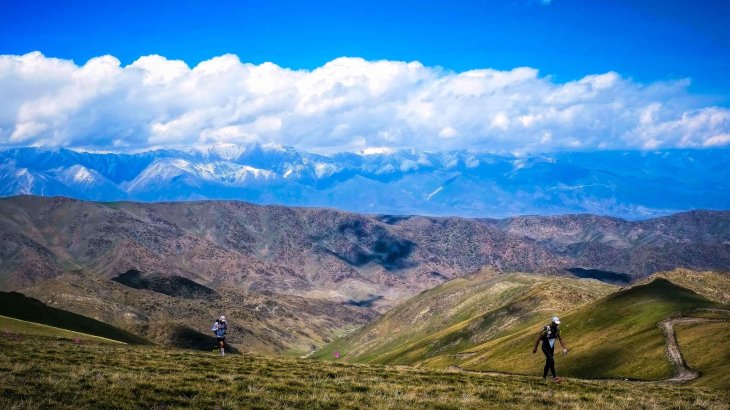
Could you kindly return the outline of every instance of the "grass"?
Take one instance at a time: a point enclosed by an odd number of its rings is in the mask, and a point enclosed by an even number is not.
[[[697,271],[679,268],[672,271],[660,272],[655,274],[644,280],[647,282],[659,277],[664,278],[678,285],[691,290],[711,300],[725,304],[730,304],[730,276],[727,272]]]
[[[730,322],[716,322],[713,323],[676,324],[674,328],[678,344],[686,363],[692,368],[701,372],[702,376],[691,383],[697,386],[712,387],[730,391],[730,333]]]
[[[85,316],[48,306],[37,300],[16,292],[0,292],[0,315],[59,328],[102,337],[127,343],[140,344],[148,344],[149,342],[140,337],[118,328]]]
[[[356,365],[279,357],[232,355],[222,358],[211,353],[137,345],[117,345],[88,342],[77,344],[65,340],[41,336],[27,337],[22,340],[0,335],[0,409],[85,408],[139,408],[162,409],[188,408],[225,409],[252,408],[258,409],[283,408],[353,409],[357,408],[440,409],[556,407],[571,409],[592,409],[598,407],[609,409],[727,409],[730,398],[727,392],[662,384],[643,384],[615,381],[589,381],[569,379],[559,386],[534,377],[490,375],[476,373],[374,365]]]
[[[70,340],[89,341],[123,344],[123,342],[87,334],[36,323],[29,322],[3,316],[0,316],[0,330],[6,337],[19,338],[24,338],[20,335],[31,336],[40,336],[51,337]]]
[[[613,294],[606,298],[577,309],[562,318],[561,333],[570,351],[568,356],[557,355],[556,366],[559,374],[585,378],[625,378],[645,380],[656,380],[670,377],[674,371],[665,355],[666,346],[664,336],[657,323],[671,315],[703,308],[711,308],[719,305],[695,293],[660,278],[647,284],[633,287]],[[542,369],[544,357],[539,350],[534,356],[531,352],[540,329],[529,329],[495,340],[471,350],[475,355],[467,359],[461,366],[471,369],[504,371],[528,374]]]
[[[396,307],[381,318],[343,338],[337,340],[318,351],[313,357],[332,360],[335,351],[348,361],[384,364],[415,364],[434,357],[442,358],[441,368],[453,363],[446,363],[448,357],[484,342],[535,324],[556,312],[586,303],[615,291],[617,287],[592,280],[583,280],[523,274],[512,274],[498,275],[487,272],[449,281],[425,292]]]
[[[398,307],[379,320],[323,348],[314,357],[333,361],[336,351],[346,361],[359,363],[408,364],[437,369],[444,369],[454,366],[468,370],[501,372],[514,374],[541,375],[545,359],[540,350],[535,354],[531,353],[539,332],[553,312],[568,311],[562,318],[561,332],[569,349],[568,356],[557,355],[557,370],[560,375],[590,379],[607,378],[651,381],[670,378],[675,370],[666,356],[666,340],[658,323],[666,318],[691,312],[699,316],[713,317],[721,314],[715,311],[698,311],[710,308],[727,308],[718,297],[714,301],[661,277],[633,287],[610,293],[614,288],[596,288],[594,282],[522,275],[506,275],[471,283],[466,279],[452,281],[426,292]],[[721,363],[714,368],[725,370],[724,364],[730,364],[727,355],[720,354],[712,357]],[[699,275],[686,283],[707,283],[707,277]],[[713,383],[718,378],[710,378],[703,385],[710,387],[723,387]],[[545,306],[556,308],[548,312],[535,310]],[[422,312],[437,311],[424,319]]]

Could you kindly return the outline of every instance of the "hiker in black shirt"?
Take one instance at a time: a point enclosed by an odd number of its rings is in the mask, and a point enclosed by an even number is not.
[[[561,382],[560,378],[556,376],[554,354],[554,347],[556,338],[559,342],[563,349],[563,354],[567,354],[567,349],[564,344],[560,335],[560,330],[558,326],[560,323],[559,317],[553,317],[550,325],[544,327],[539,336],[536,342],[533,351],[533,355],[537,350],[538,345],[542,340],[542,350],[546,357],[546,361],[543,373],[543,379],[547,377],[548,369],[552,374],[554,382]]]

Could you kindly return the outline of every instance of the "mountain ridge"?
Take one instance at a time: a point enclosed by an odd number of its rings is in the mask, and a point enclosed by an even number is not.
[[[237,201],[172,202],[154,203],[81,201],[76,199],[20,196],[0,199],[0,288],[13,290],[54,277],[72,269],[83,269],[110,279],[130,270],[185,278],[209,287],[228,286],[256,292],[272,292],[356,303],[370,300],[382,311],[408,297],[450,279],[485,268],[503,272],[517,271],[569,275],[568,269],[575,268],[616,273],[635,280],[651,273],[680,267],[704,270],[726,270],[730,264],[730,211],[693,211],[638,222],[590,215],[571,215],[555,217],[517,217],[502,220],[412,216],[364,215],[330,209],[263,206]]]
[[[243,200],[255,203],[336,208],[360,213],[504,218],[513,215],[587,213],[621,217],[625,219],[644,219],[696,208],[730,209],[730,186],[727,171],[730,166],[730,149],[702,150],[681,149],[653,151],[562,152],[529,156],[462,151],[432,153],[413,150],[397,150],[374,153],[340,153],[327,156],[297,150],[292,147],[254,144],[245,146],[228,145],[186,150],[164,149],[134,153],[94,153],[61,148],[7,148],[0,151],[0,196],[23,194],[72,197],[77,199],[109,201],[126,200],[151,202],[175,200]]]
[[[561,332],[570,354],[567,358],[560,358],[558,368],[561,376],[629,378],[648,380],[671,379],[676,361],[666,360],[666,346],[672,342],[665,338],[662,324],[674,318],[683,318],[680,323],[714,323],[726,327],[730,311],[727,304],[730,285],[728,273],[677,270],[656,273],[630,286],[621,288],[591,279],[570,279],[520,273],[500,275],[487,271],[451,280],[409,299],[379,318],[325,346],[313,355],[318,359],[387,365],[409,365],[432,368],[449,368],[529,374],[542,368],[543,355],[531,354],[540,330],[556,314],[561,320]],[[710,381],[718,386],[727,385],[728,375],[717,369],[727,368],[728,356],[722,352],[711,359],[717,366],[702,364],[713,373],[715,380]],[[708,327],[701,330],[703,335],[718,340]],[[708,343],[699,342],[706,349]]]

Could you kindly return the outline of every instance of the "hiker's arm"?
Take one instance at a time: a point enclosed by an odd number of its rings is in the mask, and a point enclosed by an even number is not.
[[[542,336],[542,334],[540,334],[537,339],[535,345],[533,349],[533,354],[536,353],[538,346]]]
[[[561,336],[558,333],[558,339],[562,347],[564,352],[567,352],[567,348],[564,343]]]

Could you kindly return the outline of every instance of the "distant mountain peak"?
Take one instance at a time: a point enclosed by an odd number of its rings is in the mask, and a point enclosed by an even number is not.
[[[428,152],[411,149],[398,150],[373,146],[356,153],[342,153],[325,156],[278,144],[251,144],[217,143],[212,145],[178,150],[164,149],[135,153],[99,153],[61,148],[16,148],[0,150],[0,195],[34,194],[39,195],[62,195],[81,199],[161,201],[195,199],[236,199],[266,204],[333,207],[352,211],[391,214],[454,215],[473,217],[503,217],[522,214],[590,213],[639,219],[698,208],[713,209],[730,209],[730,149],[700,150],[566,152],[547,155],[500,155],[474,151]]]
[[[361,155],[365,156],[370,155],[386,155],[395,153],[396,151],[395,149],[387,147],[370,147],[368,148],[362,149],[358,151],[358,154]]]

